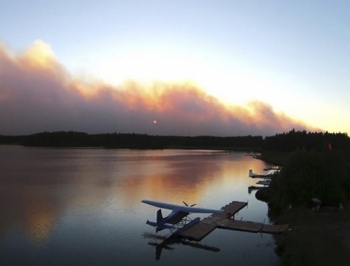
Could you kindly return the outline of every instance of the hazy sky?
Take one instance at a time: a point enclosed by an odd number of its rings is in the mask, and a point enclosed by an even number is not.
[[[291,1],[246,0],[214,1],[197,0],[157,1],[96,1],[2,0],[0,7],[0,134],[26,134],[44,131],[71,130],[95,133],[113,132],[188,135],[264,135],[288,131],[292,129],[325,130],[332,132],[350,132],[348,120],[350,116],[350,54],[348,50],[350,46],[350,1],[297,0]]]

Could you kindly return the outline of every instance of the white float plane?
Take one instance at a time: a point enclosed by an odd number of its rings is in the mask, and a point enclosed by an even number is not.
[[[163,217],[161,209],[157,210],[157,220],[158,221],[154,222],[147,220],[146,224],[151,226],[156,227],[156,232],[160,231],[164,229],[172,229],[186,217],[191,213],[224,213],[224,210],[220,210],[201,208],[194,208],[195,204],[189,205],[184,201],[185,206],[148,200],[142,200],[141,202],[157,207],[165,209],[173,210],[167,217]]]
[[[252,170],[251,168],[249,171],[249,177],[254,178],[262,178],[266,179],[271,178],[271,176],[277,171],[275,170],[270,170],[265,173],[261,174],[255,174]]]

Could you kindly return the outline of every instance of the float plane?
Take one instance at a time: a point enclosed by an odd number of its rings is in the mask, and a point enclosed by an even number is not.
[[[276,171],[277,170],[270,170],[265,173],[261,174],[255,174],[252,170],[251,168],[249,171],[249,177],[253,178],[257,178],[270,179],[272,176]]]
[[[184,201],[185,206],[168,203],[149,200],[144,199],[140,202],[147,204],[160,208],[157,212],[157,218],[156,222],[154,222],[147,220],[146,224],[147,224],[156,228],[156,232],[160,231],[164,229],[172,229],[179,223],[183,222],[183,219],[187,217],[191,213],[224,213],[224,210],[209,209],[203,208],[194,208],[195,204],[189,205]],[[172,211],[167,217],[163,217],[161,209],[167,209]]]

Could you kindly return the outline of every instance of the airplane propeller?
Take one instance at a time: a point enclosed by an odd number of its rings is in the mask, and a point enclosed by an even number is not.
[[[183,202],[185,205],[186,206],[194,207],[196,204],[188,205],[184,200]]]

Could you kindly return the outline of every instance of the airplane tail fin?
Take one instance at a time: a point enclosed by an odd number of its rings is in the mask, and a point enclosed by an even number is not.
[[[164,218],[163,218],[161,209],[160,208],[157,212],[157,224],[161,224],[163,222]]]
[[[151,225],[151,226],[156,227],[162,225],[163,223],[164,217],[163,219],[162,213],[160,208],[157,212],[157,217],[156,222],[154,222],[147,220],[146,224]]]
[[[154,222],[147,220],[146,224],[150,225],[151,226],[156,227],[156,232],[160,231],[166,228],[168,229],[172,229],[174,226],[174,225],[166,223],[164,223],[165,218],[164,220],[162,213],[160,208],[157,212],[157,220],[158,221]]]
[[[254,177],[255,175],[252,170],[251,168],[249,171],[249,177]]]

